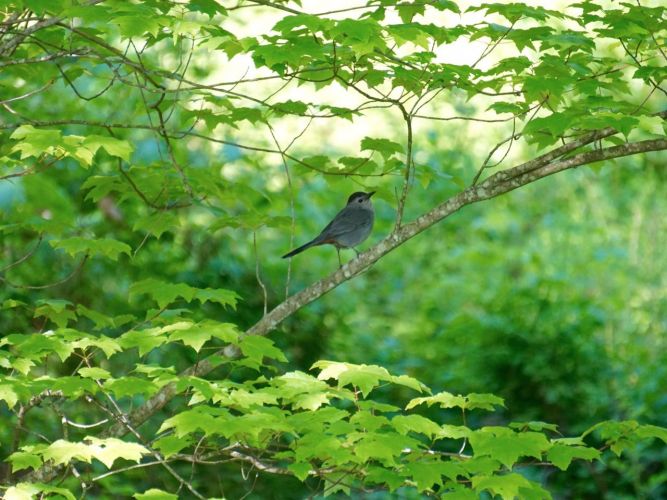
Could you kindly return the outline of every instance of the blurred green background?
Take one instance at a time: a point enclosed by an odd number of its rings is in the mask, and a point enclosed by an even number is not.
[[[270,336],[286,353],[290,363],[280,370],[308,370],[314,361],[324,359],[382,365],[392,373],[414,376],[435,390],[455,393],[490,392],[505,398],[507,408],[475,424],[535,420],[556,423],[564,435],[577,434],[605,419],[632,419],[667,427],[667,195],[666,154],[660,153],[609,162],[553,176],[496,199],[465,208],[392,252],[360,275],[290,317]],[[56,287],[39,290],[0,286],[0,335],[44,330],[54,326],[33,310],[40,300],[64,299],[110,316],[131,314],[140,319],[154,315],[144,300],[128,300],[128,286],[146,277],[236,291],[243,299],[235,313],[213,304],[181,304],[184,310],[168,311],[165,316],[211,317],[249,327],[261,317],[264,303],[256,268],[267,290],[269,309],[285,298],[289,262],[279,258],[292,247],[313,238],[356,190],[378,189],[376,226],[364,249],[389,234],[395,221],[396,191],[402,176],[364,177],[324,176],[289,163],[291,188],[281,158],[186,138],[174,141],[176,156],[187,166],[194,190],[207,196],[186,208],[156,213],[131,192],[118,174],[117,161],[100,153],[91,171],[66,160],[43,172],[0,182],[0,234],[3,266],[20,258],[37,244],[37,233],[19,225],[34,220],[45,227],[45,239],[27,263],[10,269],[4,277],[16,284],[48,284],[68,275],[79,262],[46,244],[49,238],[74,235],[115,238],[132,246],[133,257],[122,256],[118,262],[92,258],[75,277]],[[461,183],[469,183],[490,148],[511,131],[511,123],[495,126],[465,122],[420,122],[416,132],[417,177],[410,191],[405,219],[409,221],[459,191]],[[560,498],[666,498],[667,450],[655,443],[603,464],[577,463],[566,472],[534,471]],[[46,120],[58,118],[121,121],[143,112],[139,93],[104,94],[91,106],[83,103],[60,81],[49,91],[16,105],[22,114]],[[297,144],[291,153],[297,156],[358,154],[358,142],[365,135],[403,141],[403,125],[396,115],[375,109],[371,123],[356,129],[345,120],[328,121]],[[115,131],[135,145],[132,166],[124,166],[146,193],[158,195],[181,183],[174,170],[144,168],[166,161],[151,132]],[[330,247],[316,247],[292,259],[288,289],[293,293],[337,269],[336,251]],[[308,489],[294,480],[266,476],[248,498],[308,496]],[[150,354],[150,362],[183,369],[197,360],[190,351],[166,349]],[[481,112],[453,90],[442,107],[435,103],[433,113],[477,116]],[[75,76],[78,87],[92,94],[100,87],[98,66]],[[236,140],[258,139],[258,125],[247,123],[240,131],[217,131],[218,138]],[[252,219],[290,217],[292,203],[296,217],[293,245],[289,221],[252,229]],[[242,495],[249,486],[235,474],[225,486],[231,499]],[[504,167],[530,158],[534,151],[515,145]],[[212,65],[200,52],[190,71],[208,76]],[[185,129],[191,116],[175,103],[172,124]],[[38,411],[30,424],[44,430],[59,424]],[[277,119],[276,129],[284,141],[299,128]],[[21,76],[19,67],[0,75],[0,83],[8,87]],[[0,448],[11,442],[12,428],[0,426]],[[137,361],[128,357],[113,360],[117,372]],[[82,133],[86,126],[61,125],[64,134]],[[381,393],[388,402],[404,401],[404,394]],[[55,67],[44,66],[44,79],[57,75]],[[12,147],[5,133],[0,147],[5,154]],[[158,239],[146,231],[157,226],[165,229]],[[241,220],[237,229],[219,220]],[[77,327],[85,329],[90,320],[79,317]],[[261,130],[263,144],[271,145],[270,135]],[[8,306],[7,299],[25,302],[29,305]],[[124,330],[120,327],[106,330],[111,337]],[[124,190],[98,188],[123,184]],[[177,50],[166,46],[163,57]]]
[[[563,435],[576,434],[604,419],[633,419],[667,426],[667,369],[664,331],[667,323],[667,266],[663,255],[667,242],[664,158],[652,155],[561,174],[491,201],[468,207],[387,255],[366,272],[293,315],[270,336],[289,356],[289,369],[307,370],[318,358],[381,365],[393,372],[412,375],[435,389],[457,393],[492,392],[506,399],[507,408],[483,423],[539,420],[558,424]],[[205,205],[170,213],[170,227],[158,241],[132,229],[127,222],[146,209],[139,203],[127,203],[118,209],[122,218],[112,221],[96,203],[84,201],[82,170],[64,167],[1,185],[5,219],[26,217],[50,207],[61,217],[72,217],[84,232],[114,237],[138,249],[132,260],[122,257],[119,263],[94,259],[72,280],[46,291],[2,288],[0,302],[10,298],[28,302],[59,297],[112,316],[130,313],[140,318],[152,314],[143,302],[127,303],[128,285],[149,276],[192,285],[231,288],[244,297],[236,314],[214,305],[192,308],[191,316],[231,320],[247,328],[262,315],[263,297],[256,278],[252,231],[241,229],[208,230],[217,219]],[[544,481],[568,498],[609,490],[615,498],[654,497],[665,477],[665,449],[656,445],[605,465],[575,464],[568,473],[544,474]],[[296,186],[296,242],[307,240],[322,227],[356,186],[348,180],[333,181],[306,178]],[[289,228],[260,228],[256,233],[261,279],[267,288],[270,308],[284,298],[288,262],[279,258],[289,247]],[[67,274],[77,262],[42,244],[28,265],[18,266],[12,273],[13,281],[35,283]],[[317,247],[294,258],[289,289],[295,292],[336,269],[337,261],[333,247]],[[246,193],[255,211],[289,216],[289,195],[285,187],[270,193],[259,184],[257,193]],[[434,205],[458,188],[446,179],[443,185],[413,186],[409,207],[414,213]],[[44,320],[19,307],[0,315],[0,329],[7,333],[42,328]],[[394,206],[390,199],[377,200],[377,225],[365,248],[385,236],[393,228]],[[8,262],[35,244],[35,235],[5,231],[3,248]],[[195,360],[169,350],[151,354],[151,361],[183,368]],[[430,162],[437,166],[440,151],[424,148]],[[271,490],[270,479],[255,494]],[[396,401],[401,395],[385,394],[387,402]],[[10,428],[3,428],[1,441],[6,443]],[[268,164],[279,175],[281,164]],[[464,149],[450,153],[466,158]],[[238,214],[247,211],[239,202]]]

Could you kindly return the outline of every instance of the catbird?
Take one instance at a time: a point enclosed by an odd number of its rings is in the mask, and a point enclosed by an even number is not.
[[[355,192],[348,199],[347,204],[320,233],[316,238],[284,255],[282,258],[289,258],[313,246],[328,244],[334,245],[338,253],[339,264],[341,264],[340,255],[340,248],[353,248],[358,253],[354,247],[366,240],[372,230],[374,219],[374,210],[370,199],[375,192]]]

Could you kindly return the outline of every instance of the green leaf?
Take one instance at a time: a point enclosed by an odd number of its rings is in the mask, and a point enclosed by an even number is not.
[[[392,469],[388,469],[383,467],[371,466],[366,467],[367,474],[366,481],[370,484],[386,484],[391,494],[393,492],[404,484],[404,478]]]
[[[388,33],[393,37],[399,47],[409,42],[424,49],[429,49],[431,44],[431,38],[429,33],[421,29],[421,25],[414,23],[410,24],[396,25],[387,26]]]
[[[419,442],[405,436],[395,433],[383,433],[372,432],[368,433],[364,433],[359,441],[355,445],[354,452],[362,461],[376,460],[384,463],[388,465],[396,465],[395,458],[401,455],[406,448],[418,448]]]
[[[89,199],[95,202],[99,201],[108,195],[113,192],[125,192],[126,188],[122,183],[119,177],[115,176],[104,176],[98,175],[88,177],[82,185],[82,190],[89,190],[86,196],[87,201]]]
[[[97,150],[102,146],[111,155],[120,157],[129,161],[129,157],[132,150],[130,144],[125,141],[109,137],[92,135],[88,137],[73,135],[63,136],[59,130],[37,129],[31,125],[22,125],[15,130],[11,138],[21,141],[13,147],[12,151],[21,151],[21,159],[32,156],[38,157],[43,154],[63,157],[68,156],[77,160],[85,167],[90,166]]]
[[[504,400],[501,398],[492,394],[487,394],[471,393],[466,396],[466,403],[464,408],[469,410],[476,409],[482,409],[490,411],[494,411],[496,406],[504,407]]]
[[[177,299],[181,298],[188,302],[196,299],[202,302],[211,301],[230,306],[235,307],[238,299],[238,295],[232,291],[221,289],[211,289],[213,288],[200,289],[190,286],[184,283],[169,283],[153,278],[149,278],[142,281],[137,282],[130,286],[129,293],[131,298],[143,294],[148,294],[158,303],[159,308],[165,308]]]
[[[515,464],[519,457],[524,456],[534,457],[539,460],[543,452],[550,448],[550,444],[543,434],[534,432],[528,432],[516,433],[506,428],[500,427],[486,427],[472,433],[469,438],[472,447],[476,455],[483,456],[489,456],[499,461],[510,468]]]
[[[1,304],[0,309],[11,309],[15,308],[26,307],[28,304],[25,302],[13,299],[7,299]]]
[[[327,393],[309,393],[307,394],[303,394],[295,398],[293,405],[294,409],[301,409],[313,411],[317,409],[330,402],[331,396]]]
[[[406,464],[403,469],[402,473],[408,477],[412,477],[412,479],[417,485],[419,491],[430,490],[435,485],[443,486],[442,475],[456,482],[458,475],[465,475],[465,471],[460,465],[455,462],[431,461],[419,461]]]
[[[154,447],[156,448],[167,458],[181,451],[189,446],[194,441],[189,437],[177,437],[172,435],[163,437],[154,442]]]
[[[138,500],[178,500],[178,495],[172,494],[159,489],[152,488],[142,493],[137,493],[132,496],[135,498]]]
[[[208,341],[212,337],[211,333],[202,328],[198,325],[186,322],[181,322],[169,326],[171,326],[169,338],[170,341],[177,341],[181,340],[184,344],[193,348],[197,352],[199,352],[204,343]]]
[[[227,10],[215,0],[190,0],[188,5],[188,9],[192,11],[201,12],[206,14],[211,18],[218,13],[225,15],[227,14]]]
[[[378,151],[383,157],[386,160],[394,154],[404,152],[403,146],[395,142],[382,138],[378,139],[366,137],[361,142],[361,151],[368,150]]]
[[[513,500],[517,498],[546,499],[551,499],[550,494],[536,483],[530,481],[521,475],[516,473],[508,473],[510,474],[489,476],[481,475],[471,477],[474,490],[478,493],[487,492],[494,496],[498,495],[504,500]]]
[[[114,328],[119,327],[135,319],[134,316],[125,314],[114,317],[111,317],[97,311],[95,311],[86,307],[79,303],[76,307],[76,314],[80,317],[85,317],[91,320],[95,325],[96,329]],[[108,357],[110,354],[102,347]],[[104,339],[111,340],[106,337],[99,337]],[[120,349],[121,348],[117,348],[116,351]]]
[[[145,216],[137,218],[133,226],[133,231],[142,231],[150,234],[159,239],[165,232],[170,231],[174,232],[176,230],[180,227],[180,219],[176,214],[163,211],[159,211]]]
[[[336,26],[331,29],[331,35],[339,38],[354,48],[357,44],[365,43],[372,46],[376,38],[380,38],[381,28],[378,22],[372,19],[344,19],[336,22]],[[360,53],[355,50],[355,53],[360,54]]]
[[[302,165],[310,169],[317,170],[321,170],[326,171],[330,166],[332,162],[330,157],[323,155],[314,155],[316,156],[304,157],[299,163],[298,161],[297,165]]]
[[[449,10],[455,13],[460,13],[460,10],[456,2],[452,0],[435,0],[432,4],[435,8],[441,11],[445,10]]]
[[[304,462],[297,462],[288,465],[287,469],[291,471],[300,481],[304,481],[308,476],[311,469],[311,464]]]
[[[160,388],[156,383],[152,381],[130,376],[124,376],[124,378],[108,380],[104,383],[104,389],[113,392],[116,397],[121,398],[121,397],[138,395],[151,396]]]
[[[374,432],[382,428],[390,427],[390,422],[386,416],[374,414],[372,411],[361,410],[356,412],[348,421],[352,424],[365,432],[369,431]]]
[[[425,5],[406,2],[400,2],[396,7],[397,10],[401,19],[404,23],[410,23],[415,16],[419,14],[423,14],[425,10]]]
[[[8,384],[0,384],[0,401],[4,400],[9,408],[10,410],[15,406],[18,401],[18,395],[12,386]]]
[[[52,321],[61,328],[67,326],[68,323],[76,319],[76,313],[69,308],[72,304],[68,301],[60,299],[55,299],[47,300],[43,299],[36,302],[38,306],[34,312],[34,317],[45,317]]]
[[[308,106],[306,103],[299,101],[291,101],[280,102],[272,105],[272,109],[280,115],[285,115],[290,114],[302,116],[308,112]]]
[[[274,25],[273,29],[284,34],[290,34],[294,32],[295,28],[304,27],[308,28],[312,32],[317,32],[328,27],[332,24],[330,20],[320,16],[305,14],[297,14],[295,15],[287,16],[283,18]]]
[[[570,446],[558,443],[556,443],[547,451],[547,460],[563,471],[567,469],[573,459],[583,459],[588,461],[600,458],[600,453],[597,449],[578,446]]]
[[[403,375],[401,376],[392,376],[385,368],[375,365],[357,365],[349,363],[344,363],[321,360],[312,365],[311,369],[317,368],[322,370],[318,376],[318,380],[336,379],[340,387],[350,384],[359,388],[365,397],[371,392],[373,388],[377,387],[381,381],[409,387],[421,392],[429,389],[423,384],[414,378]]]
[[[357,174],[361,174],[375,172],[378,168],[378,164],[369,158],[361,157],[351,157],[346,156],[338,158],[338,162],[345,167],[338,170],[341,172],[348,172]]]
[[[119,340],[121,346],[126,349],[137,347],[139,351],[139,355],[143,356],[155,348],[167,342],[167,338],[165,334],[165,330],[158,328],[151,328],[153,329],[139,330],[135,331],[131,330],[123,334]]]
[[[21,141],[13,147],[12,151],[21,151],[21,159],[32,156],[38,156],[43,153],[52,154],[55,150],[56,145],[60,144],[62,139],[61,131],[57,130],[41,129],[37,129],[31,125],[22,125],[11,134],[10,139]]]
[[[39,454],[32,453],[27,451],[19,451],[11,454],[7,459],[12,465],[12,473],[29,468],[36,470],[42,466],[42,460]]]
[[[347,472],[335,472],[326,475],[325,478],[323,489],[330,495],[340,492],[345,496],[348,497],[350,496],[350,486],[344,482],[344,478],[347,476]]]
[[[117,157],[129,162],[131,154],[134,151],[132,145],[127,141],[108,136],[90,135],[83,140],[82,146],[90,150],[93,155],[101,148],[105,149],[109,155]]]
[[[333,115],[353,122],[355,116],[360,116],[361,114],[359,111],[352,108],[348,108],[333,106],[327,104],[323,104],[318,107],[324,111],[329,111]]]
[[[253,124],[264,121],[264,118],[261,110],[257,108],[240,107],[236,108],[233,108],[231,114],[231,120],[234,122],[239,122],[246,119],[249,123]]]
[[[281,376],[275,377],[271,380],[271,385],[278,389],[274,392],[270,392],[281,399],[284,404],[292,403],[294,408],[299,409],[316,410],[325,404],[329,402],[330,396],[329,386],[325,383],[308,374],[298,371],[289,372]]]
[[[99,329],[111,327],[115,326],[112,318],[96,311],[89,309],[81,304],[76,305],[76,311],[77,315],[81,317],[85,317],[89,319],[94,323],[96,328]]]
[[[44,461],[52,460],[54,465],[66,464],[73,460],[78,460],[90,463],[92,456],[92,451],[86,444],[82,443],[71,442],[61,439],[60,439],[50,444],[42,453],[42,457]]]
[[[442,408],[449,408],[458,407],[464,409],[483,409],[493,411],[495,406],[504,406],[504,402],[502,398],[496,396],[491,394],[480,394],[472,393],[467,396],[460,395],[456,396],[448,392],[442,392],[429,397],[416,398],[411,400],[406,407],[406,411],[418,405],[426,403],[430,406],[437,404]]]
[[[419,415],[398,415],[391,420],[392,425],[394,426],[399,433],[404,435],[410,432],[420,433],[432,438],[441,432],[441,427],[431,420]]]
[[[95,379],[102,380],[112,378],[111,374],[108,371],[98,367],[85,367],[79,369],[78,372],[82,377]]]
[[[70,343],[72,347],[80,349],[86,349],[92,347],[99,349],[103,352],[107,358],[111,357],[112,355],[121,351],[122,349],[120,344],[117,339],[112,339],[103,335],[96,336],[86,334],[84,338],[80,338]],[[118,323],[122,324],[125,322],[120,319],[117,319]]]
[[[468,7],[467,12],[485,11],[489,14],[497,14],[502,16],[511,22],[515,22],[524,17],[540,21],[545,21],[551,17],[561,19],[570,17],[561,12],[553,10],[549,10],[540,6],[532,6],[521,3],[483,3],[478,6]]]
[[[190,410],[181,412],[163,421],[158,431],[160,433],[173,428],[177,437],[183,437],[198,430],[211,430],[215,423],[215,419],[212,414],[216,412],[213,408],[199,405]],[[220,409],[220,412],[226,415],[227,411]]]
[[[491,109],[497,113],[497,114],[510,113],[514,115],[519,115],[524,113],[525,109],[523,105],[515,103],[501,102],[497,102],[490,105],[487,109]]]
[[[637,421],[632,420],[627,421],[607,421],[597,424],[582,434],[582,438],[594,430],[598,430],[601,437],[613,452],[618,456],[626,449],[635,446],[638,439],[637,432],[640,427]]]
[[[113,23],[119,27],[121,35],[123,39],[142,38],[146,35],[150,35],[156,37],[160,29],[159,18],[152,9],[146,9],[143,14],[133,12],[132,15],[116,16],[113,19]]]
[[[132,250],[130,246],[125,243],[115,240],[106,238],[100,239],[87,239],[79,237],[74,237],[70,238],[57,240],[50,240],[50,245],[56,249],[62,249],[72,257],[80,253],[91,255],[102,255],[112,260],[117,261],[120,254],[123,253],[130,256]]]
[[[639,125],[639,119],[633,116],[630,116],[619,113],[607,112],[601,112],[593,114],[583,115],[577,124],[582,128],[588,130],[594,130],[606,127],[612,127],[618,130],[627,137],[633,129]]]
[[[657,438],[661,440],[667,444],[667,428],[651,425],[645,424],[640,426],[636,433],[638,437],[642,439]]]
[[[64,362],[73,352],[74,346],[69,343],[64,341],[53,331],[46,331],[48,332],[25,335],[12,334],[6,337],[8,342],[12,343],[21,355],[31,359],[39,359],[45,356],[55,353]],[[41,308],[53,308],[54,314],[58,314],[57,309],[60,305],[58,301],[48,301],[56,304],[41,305],[36,311],[36,316],[40,316],[50,314],[41,312]],[[43,302],[47,301],[38,301],[38,303]]]
[[[539,432],[546,430],[554,432],[558,432],[558,428],[556,424],[551,424],[543,422],[537,421],[531,421],[529,422],[514,422],[509,424],[509,427],[520,431],[529,430]]]
[[[90,442],[90,450],[92,454],[92,458],[99,460],[110,470],[116,460],[120,458],[138,463],[143,456],[150,453],[148,449],[138,443],[126,442],[116,438],[110,438],[100,439],[93,437],[87,437],[86,440]]]
[[[321,360],[312,365],[311,369],[316,368],[322,369],[317,378],[320,380],[334,379],[338,381],[339,387],[349,384],[354,386],[358,386],[365,398],[371,391],[371,390],[379,385],[381,380],[387,381],[392,377],[385,368],[375,365],[359,365]]]
[[[38,496],[41,498],[49,498],[58,499],[63,498],[67,500],[76,500],[76,498],[68,489],[37,482],[33,483],[26,483],[24,482],[8,488],[4,494],[3,499],[8,500],[30,500]]]
[[[450,439],[458,439],[467,438],[471,435],[473,431],[467,427],[463,426],[456,426],[447,424],[443,424],[437,436],[437,439],[443,439],[441,438]]]
[[[367,400],[358,400],[356,403],[359,409],[366,410],[376,413],[399,413],[401,410],[401,408],[394,405],[383,403],[369,399]]]
[[[61,391],[65,397],[77,398],[80,397],[86,393],[94,394],[98,391],[98,387],[93,380],[74,376],[62,376],[51,380],[49,388],[54,391]]]
[[[417,462],[406,464],[404,469],[405,473],[412,477],[413,481],[417,484],[418,491],[423,491],[431,489],[435,485],[442,485],[440,466],[440,463],[436,462]]]
[[[306,462],[310,459],[318,459],[321,457],[336,457],[342,448],[342,444],[340,440],[335,437],[325,433],[316,431],[306,433],[295,442],[295,459],[299,462]],[[351,458],[352,454],[348,454],[346,458]],[[296,419],[291,419],[293,425]],[[318,411],[314,414],[317,418]]]
[[[261,336],[252,335],[243,337],[238,345],[241,351],[245,356],[259,365],[263,365],[263,359],[265,358],[273,359],[287,363],[287,359],[281,350],[275,347],[273,342],[268,338]]]
[[[5,500],[32,500],[35,496],[39,494],[41,490],[36,484],[32,483],[27,483],[23,482],[18,484],[14,486],[9,487],[6,491],[4,497]]]
[[[227,342],[236,342],[238,338],[238,332],[235,325],[215,322],[211,321],[207,321],[199,323],[180,322],[170,325],[169,330],[169,341],[181,341],[186,345],[190,346],[198,353],[203,345],[213,337],[218,338]]]
[[[202,303],[209,302],[214,302],[224,306],[229,306],[235,309],[239,297],[237,293],[231,290],[221,289],[206,288],[204,289],[197,289],[195,293],[194,298]]]

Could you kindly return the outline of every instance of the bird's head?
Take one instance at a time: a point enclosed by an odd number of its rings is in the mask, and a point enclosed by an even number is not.
[[[350,206],[360,207],[367,208],[371,208],[372,204],[370,199],[375,193],[374,191],[369,193],[363,192],[356,192],[351,195],[348,199],[347,205]]]

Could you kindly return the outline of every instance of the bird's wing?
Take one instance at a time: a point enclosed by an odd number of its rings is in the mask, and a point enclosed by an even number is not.
[[[330,238],[334,238],[353,231],[370,223],[372,218],[372,212],[365,210],[348,210],[342,209],[334,218],[322,231],[318,237],[319,241],[324,241]]]

